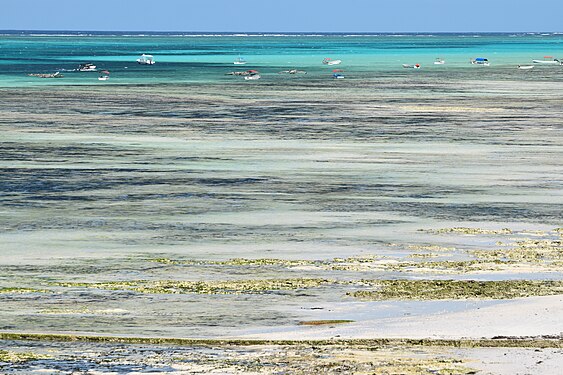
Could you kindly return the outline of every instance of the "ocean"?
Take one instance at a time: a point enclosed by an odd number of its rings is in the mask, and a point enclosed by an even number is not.
[[[276,82],[288,77],[278,75],[279,71],[295,68],[307,71],[309,75],[300,79],[310,80],[331,78],[331,66],[322,66],[321,61],[326,57],[343,60],[341,67],[349,79],[364,79],[413,73],[403,70],[402,64],[421,64],[424,74],[446,74],[469,78],[483,75],[492,79],[515,74],[514,69],[517,64],[530,64],[533,59],[541,59],[545,56],[563,57],[563,33],[495,34],[249,34],[115,33],[89,33],[7,32],[0,32],[0,87],[23,87],[43,85],[79,85],[98,84],[97,75],[72,72],[80,63],[90,62],[111,72],[111,80],[102,84],[143,84],[199,82],[228,84],[240,81],[224,75],[232,70],[257,69],[262,73],[264,80]],[[53,80],[25,76],[30,73],[53,73],[57,71],[64,73],[65,79]],[[143,53],[154,55],[158,64],[153,66],[139,66],[135,60]],[[470,58],[485,57],[491,61],[491,67],[484,69],[469,65]],[[241,55],[249,62],[244,66],[234,66],[233,61]],[[432,64],[437,57],[447,60],[444,66]]]

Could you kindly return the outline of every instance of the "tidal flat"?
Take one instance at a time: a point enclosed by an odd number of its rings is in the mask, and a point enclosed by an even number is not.
[[[2,334],[0,345],[0,368],[6,374],[36,373],[126,373],[205,374],[209,373],[232,374],[309,374],[316,372],[331,374],[387,374],[416,375],[423,374],[458,375],[502,373],[507,370],[511,373],[555,373],[561,353],[561,342],[553,339],[538,338],[510,340],[449,341],[439,340],[334,340],[316,341],[180,340],[98,337],[51,335],[18,335]]]
[[[63,372],[82,362],[85,371],[137,371],[153,369],[175,373],[202,373],[221,369],[226,373],[307,373],[309,368],[328,373],[504,373],[497,365],[507,357],[520,366],[513,373],[532,368],[547,374],[561,370],[561,348],[542,348],[542,336],[560,343],[563,330],[562,253],[563,161],[563,88],[560,75],[522,81],[514,74],[501,79],[489,72],[479,79],[453,74],[446,79],[437,75],[403,75],[333,81],[311,79],[229,84],[72,86],[0,89],[0,332],[166,338],[284,340],[399,338],[403,339],[488,340],[498,336],[535,338],[524,348],[469,348],[393,345],[375,351],[362,347],[340,350],[338,346],[274,345],[250,348],[242,344],[211,349],[188,344],[180,347],[118,343],[71,343],[1,339],[0,368],[7,373],[23,373],[32,369],[58,369]]]

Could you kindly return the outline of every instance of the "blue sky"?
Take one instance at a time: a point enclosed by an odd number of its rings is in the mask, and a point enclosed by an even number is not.
[[[319,31],[328,32],[464,32],[557,31],[563,31],[563,0],[477,0],[321,0],[198,0],[58,0],[54,1],[38,0],[0,0],[0,30],[94,30],[117,31],[195,31],[210,32],[214,31],[301,32]]]

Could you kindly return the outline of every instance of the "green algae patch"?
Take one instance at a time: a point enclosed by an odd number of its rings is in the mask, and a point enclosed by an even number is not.
[[[426,271],[442,273],[467,273],[483,271],[503,271],[516,264],[514,261],[503,261],[495,259],[488,260],[453,261],[436,261],[414,262],[400,262],[395,264],[391,264],[387,267],[391,270],[405,272],[417,272]]]
[[[313,320],[311,321],[302,321],[298,323],[298,325],[307,326],[316,326],[329,325],[344,324],[356,322],[353,320]]]
[[[273,266],[291,268],[305,266],[312,266],[326,269],[330,269],[339,265],[353,263],[370,263],[382,258],[374,256],[364,256],[360,257],[336,258],[324,260],[307,260],[301,259],[295,260],[291,260],[272,258],[259,258],[255,259],[239,258],[230,259],[223,261],[201,260],[176,260],[165,258],[150,259],[149,261],[165,264],[178,265],[222,266]]]
[[[36,353],[24,352],[16,352],[12,351],[0,350],[0,362],[11,363],[19,363],[51,358],[49,356],[34,354]]]
[[[364,290],[346,293],[350,296],[363,300],[421,300],[498,299],[510,299],[537,296],[558,295],[563,293],[563,281],[541,281],[517,280],[495,281],[451,280],[377,280],[373,281],[364,281],[366,285],[375,286],[377,290]]]
[[[527,239],[508,245],[514,247],[492,250],[474,250],[469,253],[480,259],[504,259],[514,261],[530,263],[542,263],[559,262],[563,261],[563,240],[541,240]]]
[[[190,293],[201,294],[264,294],[277,291],[303,289],[320,287],[320,286],[333,284],[336,282],[325,279],[315,279],[299,278],[297,279],[270,279],[219,281],[173,281],[169,280],[165,281],[133,281],[98,283],[58,283],[57,286],[66,287],[73,287],[92,288],[110,290],[126,290],[140,293],[155,294],[186,294]]]
[[[421,259],[428,258],[434,258],[442,256],[440,254],[430,253],[414,253],[407,256],[410,258],[423,258]]]
[[[256,259],[236,258],[223,261],[201,260],[176,260],[165,258],[158,258],[156,259],[151,259],[148,261],[165,264],[182,265],[197,265],[208,266],[212,265],[221,266],[273,266],[292,267],[308,265],[314,265],[322,262],[321,261],[301,260],[288,260],[272,258],[260,258]]]
[[[447,247],[436,245],[410,245],[407,247],[409,250],[420,251],[441,252],[449,252],[454,251],[457,249],[454,247]]]
[[[450,234],[448,233],[471,235],[504,235],[513,234],[512,230],[508,228],[504,228],[497,230],[484,229],[480,228],[458,227],[451,228],[446,228],[426,230],[419,230],[421,231],[425,231],[429,233],[436,234]]]
[[[476,374],[477,372],[473,369],[466,367],[463,361],[452,359],[433,359],[411,358],[391,358],[387,360],[383,359],[380,361],[373,363],[373,370],[375,374],[380,374],[415,375],[422,374],[449,375],[465,375]]]
[[[163,345],[175,345],[189,347],[203,346],[201,347],[250,346],[276,345],[293,346],[303,345],[310,346],[352,347],[376,349],[383,347],[442,347],[465,348],[563,348],[563,340],[562,336],[552,337],[504,337],[476,339],[424,339],[392,338],[320,340],[270,340],[248,339],[201,339],[179,338],[135,337],[102,336],[63,334],[47,334],[4,332],[0,332],[0,340],[38,341],[43,342],[80,342],[134,344]]]
[[[42,293],[48,293],[51,291],[43,289],[25,288],[0,288],[0,294],[21,294]]]

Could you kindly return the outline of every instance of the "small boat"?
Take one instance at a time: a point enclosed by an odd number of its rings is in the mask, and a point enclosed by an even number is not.
[[[533,60],[532,62],[535,64],[554,65],[563,65],[563,62],[562,62],[558,59],[553,58],[553,56],[544,56],[544,60]]]
[[[278,74],[307,74],[307,72],[305,71],[294,69],[289,69],[291,70],[287,70],[278,72]]]
[[[471,60],[471,64],[475,65],[486,66],[490,66],[490,62],[485,58],[478,57],[478,58],[473,59]]]
[[[325,58],[322,62],[322,64],[327,65],[339,65],[343,62],[340,60],[333,60],[330,58]]]
[[[154,65],[155,63],[154,57],[152,55],[142,54],[140,58],[136,60],[138,64],[145,65]]]
[[[343,74],[339,73],[334,73],[333,75],[333,79],[343,79],[346,77]]]
[[[65,76],[59,72],[55,72],[57,73],[49,74],[29,74],[27,75],[31,77],[44,78],[62,78]]]
[[[441,58],[436,58],[434,64],[437,65],[443,65],[445,64],[445,60]]]
[[[519,65],[516,67],[520,70],[529,70],[534,68],[534,66],[532,65]]]
[[[260,73],[256,70],[248,70],[246,71],[235,71],[227,73],[226,74],[226,75],[241,76],[248,76],[258,74]]]
[[[245,59],[239,56],[233,63],[235,65],[245,65],[247,63]]]
[[[258,73],[255,73],[248,75],[243,78],[246,80],[257,80],[261,79],[261,77]]]
[[[80,64],[78,68],[78,71],[81,72],[91,72],[96,71],[97,66],[91,63],[86,63],[84,64]]]
[[[402,64],[403,68],[416,69],[420,69],[421,67],[421,65],[417,63],[417,64],[412,65],[410,64]]]
[[[103,81],[109,80],[110,76],[110,72],[106,70],[100,72],[100,77],[99,75],[98,80]]]

